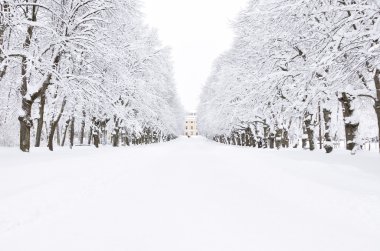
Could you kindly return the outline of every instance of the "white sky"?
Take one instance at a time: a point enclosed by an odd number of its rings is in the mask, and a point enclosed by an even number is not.
[[[230,23],[237,16],[239,12],[246,4],[249,0],[142,0],[144,3],[144,10],[148,24],[158,29],[160,38],[164,45],[170,46],[172,50],[177,87],[181,100],[187,111],[196,111],[202,86],[204,85],[210,73],[213,61],[223,52],[229,48],[233,39],[233,35]]]

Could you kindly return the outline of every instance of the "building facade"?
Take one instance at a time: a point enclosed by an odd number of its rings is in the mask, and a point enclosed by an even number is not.
[[[197,126],[197,120],[196,113],[188,113],[186,117],[185,124],[185,132],[184,134],[189,137],[198,135]]]

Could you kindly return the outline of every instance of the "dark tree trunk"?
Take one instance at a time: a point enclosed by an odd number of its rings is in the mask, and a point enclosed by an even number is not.
[[[377,116],[378,130],[378,135],[379,143],[378,141],[379,147],[379,152],[380,150],[380,69],[376,69],[375,72],[374,79],[376,91],[376,98],[374,106],[375,111]]]
[[[281,147],[282,138],[283,134],[283,130],[282,129],[278,129],[276,130],[275,139],[275,144],[277,149],[280,149]]]
[[[269,143],[269,147],[270,149],[274,149],[275,147],[275,134],[273,133],[269,133],[269,138],[268,136]]]
[[[324,140],[325,138],[324,148],[326,152],[327,153],[331,153],[333,150],[332,140],[330,131],[331,121],[331,111],[325,108],[323,109],[323,113],[325,129]]]
[[[93,130],[92,125],[90,128],[88,140],[88,145],[91,145],[93,134]]]
[[[48,137],[48,147],[50,151],[53,151],[53,143],[55,131],[57,128],[57,139],[58,137],[59,132],[58,127],[58,125],[60,117],[55,121],[52,121],[50,124],[50,131]]]
[[[245,131],[245,142],[246,146],[253,147],[254,147],[253,133],[252,132],[251,128],[248,127]]]
[[[31,128],[33,125],[33,123],[31,119],[31,113],[32,103],[31,101],[26,99],[27,98],[23,98],[22,101],[22,107],[23,115],[19,116],[20,128],[20,150],[24,152],[29,152],[30,150],[30,134]]]
[[[238,142],[236,142],[238,146],[239,146],[243,145],[241,143],[241,137],[240,133],[236,133],[236,141]]]
[[[96,119],[94,116],[92,119],[92,124],[90,130],[89,141],[89,145],[91,142],[91,138],[93,142],[95,147],[98,148],[100,143],[100,133],[101,121]]]
[[[220,143],[224,143],[223,136],[219,136],[218,139],[219,137],[219,141]]]
[[[56,131],[57,145],[60,146],[61,144],[60,135],[61,137],[60,132],[60,128],[58,124],[57,123]]]
[[[72,116],[70,127],[70,149],[72,149],[74,145],[75,131],[75,118],[76,117]]]
[[[321,107],[319,103],[318,108],[318,119],[319,135],[318,140],[319,138],[319,144],[321,150],[323,146],[322,137],[322,124],[321,111]]]
[[[256,138],[252,133],[249,138],[250,143],[250,147],[251,146],[255,148],[257,147],[258,143]]]
[[[61,146],[64,146],[65,144],[66,137],[69,125],[70,125],[70,119],[68,119],[65,124],[65,127],[63,137]]]
[[[232,133],[231,138],[232,145],[236,145],[235,135],[233,134]]]
[[[352,151],[353,154],[357,146],[356,139],[358,133],[359,123],[358,121],[353,121],[352,118],[354,111],[352,105],[352,101],[355,99],[349,94],[344,92],[340,98],[339,101],[341,102],[343,109],[343,114],[345,126],[346,148],[348,150]]]
[[[48,145],[47,145],[50,151],[53,151],[53,141],[56,127],[58,126],[53,122],[54,123],[51,123],[50,127],[50,131],[48,137]],[[58,133],[58,130],[57,131]]]
[[[83,116],[81,124],[81,127],[79,139],[81,145],[85,144],[84,143],[85,127],[85,120],[86,114],[84,110],[83,112]]]
[[[302,128],[303,132],[302,137],[302,147],[303,149],[307,149],[307,140],[308,142],[307,132],[305,124],[304,124]]]
[[[23,115],[19,116],[20,126],[20,150],[24,152],[30,152],[30,129],[33,124],[31,118],[31,113],[32,107],[34,100],[29,96],[31,95],[27,96],[28,90],[28,78],[27,74],[28,64],[28,60],[26,56],[22,56],[21,61],[21,72],[22,80],[20,89],[20,93],[22,97],[22,102],[21,107]],[[27,34],[23,46],[24,49],[28,49],[30,47],[31,41],[33,35],[34,25],[29,25],[27,29]],[[26,14],[31,21],[37,21],[37,7],[33,6],[31,9],[27,9]]]
[[[268,143],[269,131],[270,133],[269,128],[269,126],[265,124],[263,130],[264,128],[264,133],[263,144],[263,148],[268,148]]]
[[[35,147],[40,147],[41,143],[41,137],[43,128],[44,120],[44,112],[46,100],[46,97],[44,93],[40,98],[39,111],[39,116],[37,124],[36,138]]]
[[[262,148],[262,139],[259,135],[258,123],[256,121],[255,124],[255,132],[254,136],[252,132],[251,142],[252,140],[252,146],[255,147]]]
[[[313,115],[308,113],[305,115],[305,119],[304,121],[307,134],[307,139],[309,143],[309,148],[311,151],[315,150],[314,133],[314,129],[312,123],[312,121]]]
[[[97,148],[99,148],[100,141],[99,132],[100,131],[95,130],[94,134],[93,135],[94,146]]]
[[[281,143],[283,148],[289,148],[289,134],[287,130],[285,129],[284,129],[282,138],[282,142]]]
[[[246,146],[247,145],[246,142],[246,137],[245,133],[241,133],[243,134],[240,134],[240,141],[242,146]]]
[[[125,142],[127,146],[130,146],[131,142],[130,144],[130,140],[128,136],[125,137]]]
[[[378,100],[375,102],[376,116],[377,114],[378,130],[378,142],[379,152],[380,150],[380,100]]]
[[[112,134],[112,139],[113,147],[118,147],[119,145],[119,136],[120,133],[119,122],[117,118],[115,121],[115,126],[114,130]]]
[[[59,122],[62,116],[66,103],[66,99],[64,99],[59,113],[56,119],[54,121],[54,117],[53,119],[50,123],[50,131],[48,137],[48,147],[50,151],[53,151],[53,143],[55,131],[57,128],[57,142],[59,146],[59,130],[58,128]]]

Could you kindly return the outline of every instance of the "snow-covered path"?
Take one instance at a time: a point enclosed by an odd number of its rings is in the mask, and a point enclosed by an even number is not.
[[[210,142],[202,138],[182,138],[171,143],[141,147],[119,148],[60,150],[56,152],[36,151],[30,154],[22,154],[13,149],[0,149],[0,250],[73,251],[139,251],[225,251],[265,250],[280,251],[376,251],[380,250],[380,157],[376,154],[362,153],[357,156],[336,152],[331,155],[291,150],[274,151],[225,146]]]

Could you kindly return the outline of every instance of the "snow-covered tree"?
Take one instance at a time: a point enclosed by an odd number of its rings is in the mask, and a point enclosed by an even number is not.
[[[52,151],[55,144],[64,145],[67,141],[72,148],[77,137],[80,144],[95,142],[96,146],[112,141],[114,146],[118,146],[121,138],[123,143],[149,143],[172,139],[179,133],[182,110],[175,88],[169,50],[160,44],[155,31],[145,25],[138,0],[127,1],[91,0],[63,0],[55,1],[25,0],[6,1],[2,0],[0,12],[0,84],[0,119],[0,143],[13,145],[17,134],[15,130],[15,114],[18,114],[20,126],[20,149],[26,152],[30,150],[31,138],[35,138],[35,146],[40,146],[44,141]]]
[[[301,137],[303,147],[313,150],[316,146],[316,138],[321,144],[323,140],[326,152],[332,152],[332,138],[338,138],[342,131],[339,121],[332,121],[333,116],[344,120],[344,129],[348,150],[355,151],[360,144],[359,125],[360,115],[373,114],[370,110],[370,102],[374,102],[375,111],[378,111],[377,80],[376,66],[378,58],[376,54],[378,37],[377,27],[379,8],[373,1],[317,1],[303,0],[267,1],[251,0],[247,9],[243,10],[234,24],[236,38],[232,48],[215,62],[214,69],[210,78],[204,89],[199,110],[201,132],[210,138],[227,143],[254,146],[274,147],[289,146],[289,141],[297,142]]]

